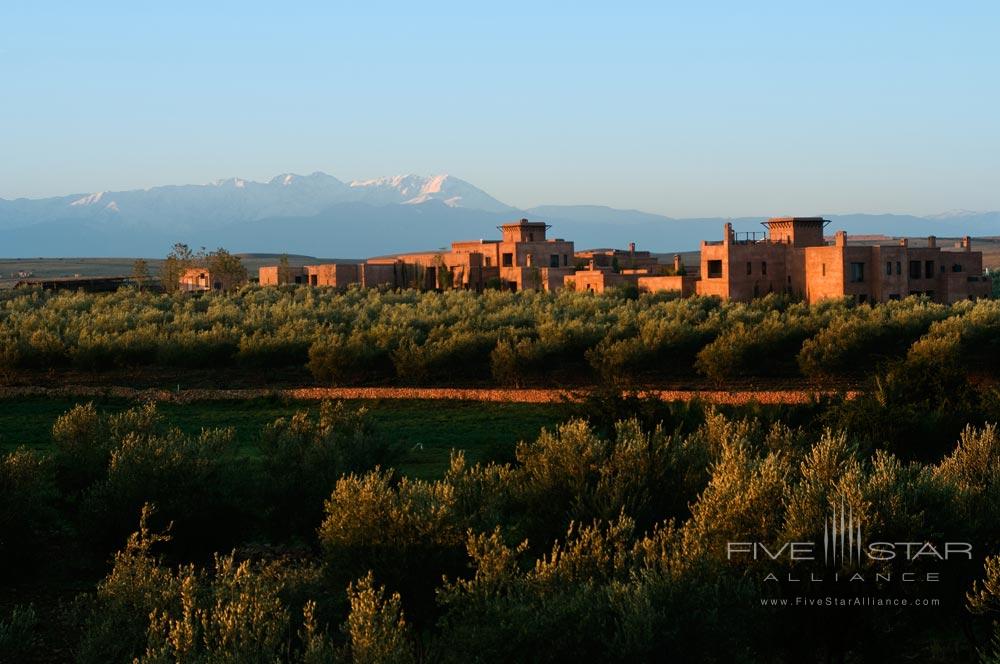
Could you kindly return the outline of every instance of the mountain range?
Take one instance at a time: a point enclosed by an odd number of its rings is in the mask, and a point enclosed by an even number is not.
[[[552,223],[552,236],[575,240],[577,248],[624,247],[634,241],[640,249],[667,252],[696,249],[701,239],[719,239],[724,218],[681,219],[638,211],[588,205],[547,205],[524,209],[505,204],[470,183],[450,175],[423,176],[407,175],[346,182],[319,171],[310,175],[282,174],[264,182],[233,178],[202,185],[161,186],[140,190],[87,193],[40,199],[0,200],[0,257],[131,256],[163,256],[176,241],[211,248],[222,246],[236,252],[278,252],[359,257],[445,247],[453,240],[497,237],[496,225],[523,216]],[[1000,212],[959,211],[927,216],[880,214],[825,215],[835,228],[851,233],[920,236],[1000,235]],[[761,216],[730,219],[738,230],[760,230]]]

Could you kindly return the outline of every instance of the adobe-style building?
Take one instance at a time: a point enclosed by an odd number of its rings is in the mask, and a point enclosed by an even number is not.
[[[299,284],[318,286],[342,286],[358,282],[358,265],[351,263],[343,264],[339,263],[310,266],[264,266],[259,269],[259,284],[264,285]]]
[[[819,217],[780,217],[763,222],[768,233],[735,233],[730,223],[724,225],[723,241],[702,241],[701,246],[701,274],[697,286],[697,294],[719,296],[725,299],[745,301],[774,292],[790,293],[813,303],[824,298],[852,296],[859,302],[882,302],[914,295],[926,295],[937,302],[950,303],[963,299],[990,296],[991,284],[982,269],[982,252],[971,252],[971,239],[965,236],[955,251],[943,251],[931,236],[926,247],[910,247],[906,238],[895,244],[849,245],[844,231],[837,232],[833,244],[827,244],[823,229],[831,222]]]
[[[370,259],[362,263],[339,263],[299,267],[273,266],[260,268],[260,285],[297,284],[336,287],[350,286],[428,289],[462,288],[480,291],[487,287],[552,291],[563,288],[599,293],[630,284],[645,292],[672,291],[684,296],[711,295],[743,302],[775,292],[792,294],[811,302],[850,295],[860,302],[882,302],[920,293],[940,302],[950,303],[961,299],[990,296],[992,284],[982,271],[982,252],[973,252],[968,236],[952,251],[941,250],[932,236],[925,247],[910,246],[906,238],[894,243],[849,243],[841,230],[829,244],[823,231],[830,222],[820,217],[777,217],[764,222],[767,232],[738,234],[726,223],[722,240],[701,242],[700,269],[687,269],[676,254],[672,266],[660,264],[656,257],[631,245],[628,250],[598,249],[575,253],[573,242],[547,236],[550,225],[525,219],[501,225],[502,239],[452,242],[450,250],[402,254]],[[207,274],[195,274],[194,290],[209,290],[213,280]]]
[[[245,280],[231,274],[215,273],[206,267],[192,267],[183,271],[179,278],[178,287],[181,292],[228,291],[243,286]]]
[[[601,268],[605,267],[617,270],[643,270],[656,271],[660,266],[659,260],[648,251],[637,251],[635,243],[631,242],[628,250],[608,248],[594,249],[577,252],[576,256],[578,264],[585,262],[593,267]]]
[[[313,285],[343,287],[354,283],[368,287],[383,286],[420,289],[457,288],[480,290],[492,284],[512,290],[555,290],[562,287],[564,277],[576,271],[573,242],[547,238],[548,224],[521,219],[501,226],[502,239],[452,242],[451,251],[411,253],[370,259],[360,264],[330,264],[300,267],[269,266],[260,268],[259,281],[262,286],[297,283]]]
[[[612,267],[600,264],[597,255],[629,254],[615,250],[597,250],[593,252],[579,252],[576,257],[590,257],[589,265],[564,278],[564,286],[576,290],[599,293],[628,284],[634,284],[640,292],[674,291],[685,297],[695,295],[698,278],[696,274],[688,274],[679,254],[674,254],[672,266],[662,265],[646,252],[641,252],[653,259],[642,261],[643,266],[616,270]],[[635,256],[634,243],[630,248],[630,254]]]

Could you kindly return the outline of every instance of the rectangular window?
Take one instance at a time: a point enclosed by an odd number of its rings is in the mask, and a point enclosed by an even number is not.
[[[822,276],[826,277],[826,267],[825,263],[821,265],[822,270]]]
[[[562,265],[564,266],[568,266],[568,255],[564,254],[562,257]]]
[[[752,264],[749,260],[746,264],[746,274],[751,276],[752,272]]]
[[[851,282],[856,283],[864,282],[864,262],[853,262],[850,264]]]
[[[896,301],[900,300],[900,295],[898,294],[889,294],[889,300],[892,301]]]
[[[886,265],[886,275],[892,276],[892,262],[887,260]]]
[[[761,274],[766,276],[767,272],[767,263],[762,261],[761,266]]]
[[[502,256],[502,267],[511,267],[513,264],[513,253],[503,253]]]
[[[707,260],[707,270],[709,278],[721,278],[723,270],[722,267],[722,260]]]
[[[486,267],[490,267],[491,265],[491,257],[487,257],[489,256],[485,257],[485,265]]]
[[[911,260],[909,263],[909,279],[921,279],[921,268],[920,261],[915,261]]]
[[[556,254],[554,255],[550,255],[550,267],[554,268],[558,268],[559,266],[559,256],[560,255]]]
[[[896,261],[896,275],[901,275],[901,263],[900,261]]]
[[[925,278],[929,279],[934,277],[934,262],[929,260],[925,262],[924,266],[925,268]]]

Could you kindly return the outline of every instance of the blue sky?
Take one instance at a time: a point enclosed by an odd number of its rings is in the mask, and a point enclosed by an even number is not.
[[[202,182],[235,175],[260,180],[281,172],[325,171],[345,180],[401,173],[452,173],[519,207],[548,203],[604,204],[682,216],[872,212],[933,213],[955,208],[1000,209],[1000,2],[522,2],[486,3],[200,2],[34,2],[0,8],[0,198]]]

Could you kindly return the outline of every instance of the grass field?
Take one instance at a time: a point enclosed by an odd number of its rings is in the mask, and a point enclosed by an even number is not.
[[[573,408],[567,404],[486,403],[465,401],[354,401],[350,403],[367,407],[379,432],[402,449],[398,470],[407,475],[423,478],[439,478],[446,468],[452,450],[463,450],[469,462],[511,459],[516,443],[521,440],[533,440],[544,426],[551,428],[571,416]],[[289,416],[300,410],[318,411],[319,403],[257,399],[256,400],[201,402],[186,404],[162,403],[157,406],[170,425],[195,434],[203,428],[234,427],[241,453],[249,456],[255,455],[260,428],[278,418]],[[0,401],[0,452],[5,453],[21,445],[44,451],[51,445],[51,428],[57,418],[78,403],[87,403],[89,399],[30,398]],[[135,406],[133,401],[105,399],[93,401],[101,411],[116,412]]]

